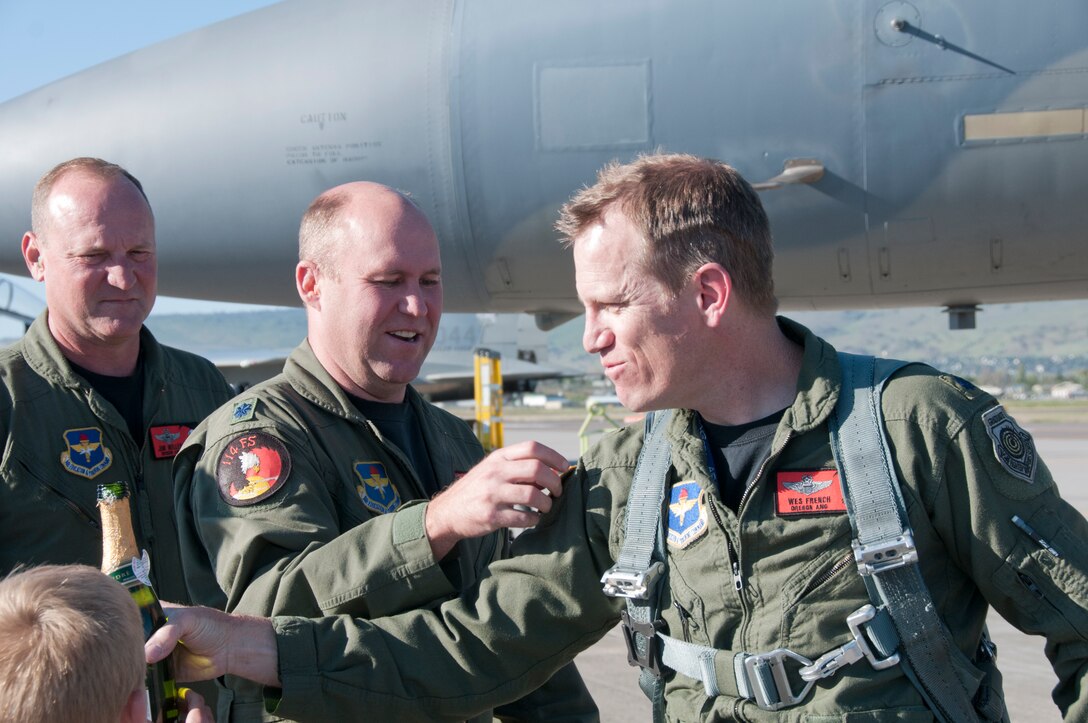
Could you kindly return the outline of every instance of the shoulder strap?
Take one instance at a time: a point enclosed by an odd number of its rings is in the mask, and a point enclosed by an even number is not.
[[[665,568],[665,554],[661,519],[667,477],[671,461],[671,445],[665,433],[673,411],[649,412],[645,420],[645,436],[639,456],[626,507],[625,540],[615,565],[606,572],[601,581],[606,595],[626,598],[627,609],[623,614],[623,628],[630,663],[641,667],[640,686],[652,703],[655,723],[664,719],[663,680],[661,676],[659,644],[657,637],[660,594],[658,582]]]
[[[839,353],[843,378],[840,396],[830,423],[831,443],[844,490],[854,537],[855,558],[873,604],[887,610],[899,634],[903,668],[938,719],[950,723],[980,720],[972,703],[973,693],[954,671],[955,642],[938,614],[920,572],[911,529],[884,430],[880,399],[884,382],[907,362],[878,360],[873,357]]]

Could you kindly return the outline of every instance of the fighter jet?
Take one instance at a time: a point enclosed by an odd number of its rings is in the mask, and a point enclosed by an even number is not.
[[[968,0],[785,0],[768,4],[706,0],[557,0],[515,3],[497,0],[288,0],[115,59],[0,105],[0,236],[0,270],[22,273],[16,240],[29,225],[29,192],[42,171],[73,155],[96,155],[121,163],[143,179],[157,216],[162,294],[272,304],[297,304],[292,279],[299,217],[316,193],[347,180],[370,179],[410,192],[432,220],[442,242],[448,311],[526,311],[547,329],[579,313],[570,254],[561,248],[552,227],[559,205],[606,162],[660,149],[717,157],[735,166],[762,191],[776,240],[776,287],[786,310],[926,305],[947,307],[955,325],[969,325],[978,303],[1088,297],[1088,119],[1088,3],[1078,0],[1025,4]]]

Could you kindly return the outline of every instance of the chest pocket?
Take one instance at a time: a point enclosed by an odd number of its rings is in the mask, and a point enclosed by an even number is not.
[[[96,503],[97,484],[106,479],[101,477],[91,478],[70,473],[62,465],[60,454],[52,455],[44,459],[26,459],[26,451],[14,450],[4,474],[7,490],[5,507],[30,509],[33,505],[32,499],[52,510],[74,517],[84,524],[89,524],[96,528],[100,526]],[[61,524],[59,520],[43,520],[40,510],[31,514],[41,524]]]

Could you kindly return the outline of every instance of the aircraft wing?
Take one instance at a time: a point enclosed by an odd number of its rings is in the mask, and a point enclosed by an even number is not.
[[[409,191],[428,215],[441,241],[447,311],[528,311],[547,329],[580,312],[570,252],[561,248],[552,227],[561,204],[607,162],[661,149],[724,159],[761,188],[775,238],[775,285],[784,309],[825,309],[986,303],[1088,297],[1088,53],[1088,2],[1076,0],[1001,5],[977,0],[784,0],[770,4],[707,0],[558,0],[524,3],[493,0],[287,0],[109,61],[0,105],[0,237],[0,271],[24,272],[16,240],[28,228],[31,188],[47,168],[74,155],[96,155],[121,163],[142,179],[156,213],[163,295],[293,305],[298,223],[311,198],[335,184],[366,178]]]

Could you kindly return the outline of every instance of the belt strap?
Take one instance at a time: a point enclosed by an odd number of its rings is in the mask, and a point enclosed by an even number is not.
[[[783,648],[763,653],[733,653],[683,641],[658,633],[662,650],[661,661],[668,668],[701,682],[707,696],[727,695],[752,700],[763,710],[775,711],[802,703],[815,683],[836,674],[845,667],[866,659],[874,669],[884,669],[898,664],[900,658],[893,653],[899,642],[895,629],[887,615],[870,605],[866,605],[849,615],[846,621],[853,639],[813,660],[793,651]]]

